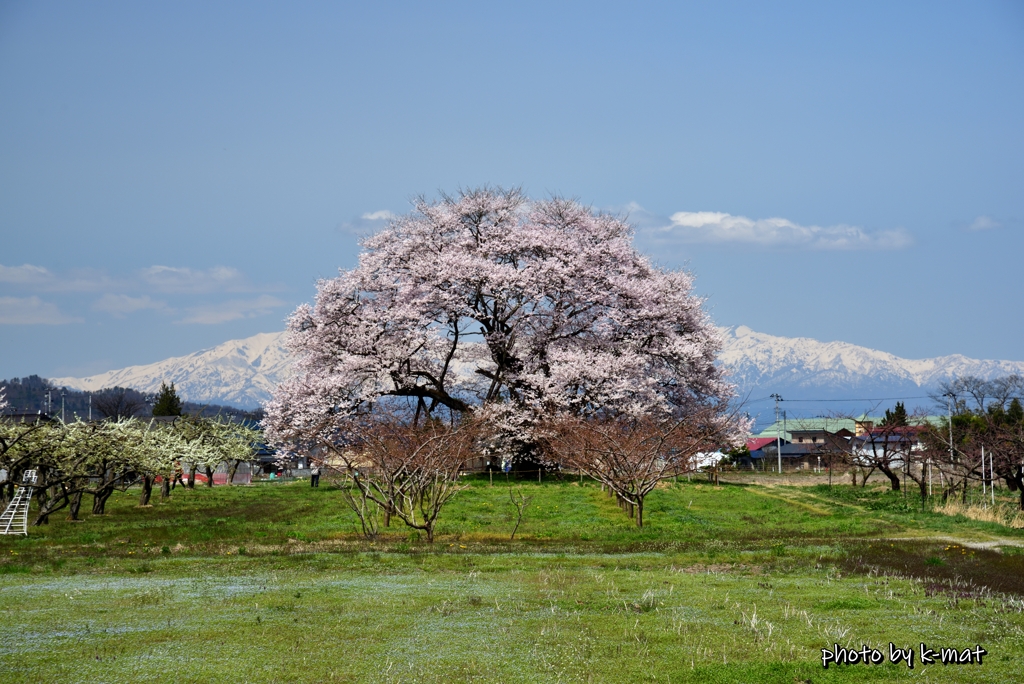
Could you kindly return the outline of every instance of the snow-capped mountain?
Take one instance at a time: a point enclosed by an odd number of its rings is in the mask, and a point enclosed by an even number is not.
[[[808,338],[786,338],[755,332],[745,326],[721,329],[725,342],[720,358],[742,395],[781,392],[789,398],[804,397],[900,396],[932,389],[941,381],[958,376],[972,375],[988,379],[1015,373],[1024,375],[1024,362],[977,360],[957,355],[918,360],[904,359],[891,354],[842,342],[822,342]],[[252,408],[267,400],[276,384],[290,372],[291,360],[283,344],[285,332],[260,334],[246,339],[229,341],[211,349],[142,366],[134,366],[85,378],[52,378],[55,385],[90,391],[118,385],[155,393],[162,381],[174,382],[180,395],[187,400]]]
[[[889,353],[842,342],[822,342],[809,338],[786,338],[755,332],[745,326],[721,329],[726,340],[719,360],[729,371],[730,379],[738,385],[743,393],[760,391],[788,393],[798,396],[822,398],[873,395],[897,396],[908,392],[916,394],[936,387],[940,382],[959,376],[974,376],[990,379],[1016,373],[1024,376],[1024,362],[973,359],[960,355],[954,355],[915,360],[901,358]]]
[[[79,390],[95,391],[102,388],[115,386],[130,387],[146,392],[157,392],[162,382],[174,383],[179,396],[189,401],[231,405],[243,408],[255,408],[268,399],[278,383],[289,371],[291,360],[283,344],[284,332],[259,334],[245,339],[229,341],[210,349],[145,365],[133,366],[84,378],[54,378],[50,380],[56,385]]]

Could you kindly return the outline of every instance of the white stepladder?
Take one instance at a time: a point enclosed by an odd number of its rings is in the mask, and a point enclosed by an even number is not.
[[[8,535],[13,534],[27,535],[29,505],[31,501],[34,486],[37,481],[37,470],[28,470],[23,473],[22,482],[8,506],[0,516],[0,534]]]

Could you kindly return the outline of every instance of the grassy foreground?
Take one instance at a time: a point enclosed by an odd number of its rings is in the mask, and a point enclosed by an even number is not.
[[[507,484],[477,480],[443,513],[439,540],[431,546],[397,526],[372,543],[361,538],[337,491],[294,484],[175,491],[171,501],[140,510],[133,493],[115,496],[108,515],[73,524],[57,519],[23,539],[0,537],[0,681],[263,681],[588,682],[1019,681],[1024,634],[1024,533],[997,525],[923,512],[891,493],[850,488],[669,484],[651,495],[647,527],[639,531],[597,487],[568,481],[521,485],[533,500],[514,543]],[[888,663],[890,640],[900,648],[983,647],[989,652],[982,665],[915,664],[915,668]],[[866,644],[885,652],[885,664],[821,667],[821,649],[837,644],[859,648]]]

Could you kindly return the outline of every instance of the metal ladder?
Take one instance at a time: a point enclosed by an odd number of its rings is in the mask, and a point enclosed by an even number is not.
[[[37,481],[36,470],[28,470],[23,473],[22,484],[17,489],[14,497],[0,516],[0,534],[6,535],[15,534],[27,535],[27,524],[29,508],[33,491],[33,486]]]

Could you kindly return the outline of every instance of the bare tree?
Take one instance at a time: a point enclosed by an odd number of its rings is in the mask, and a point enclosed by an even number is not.
[[[994,402],[990,404],[988,410],[954,417],[953,425],[954,447],[951,463],[965,489],[968,479],[980,479],[991,484],[991,474],[1004,481],[1009,490],[1019,495],[1019,509],[1024,510],[1024,411],[1020,399],[1014,397],[1005,406]],[[948,453],[944,430],[935,430],[931,437],[936,454],[941,457]],[[987,469],[981,465],[979,454],[981,447],[985,449],[988,460]]]
[[[905,472],[912,451],[917,441],[918,427],[912,426],[902,402],[898,402],[893,410],[887,409],[884,417],[878,424],[866,427],[864,434],[856,438],[852,453],[855,463],[865,469],[878,470],[888,478],[893,491],[901,491],[901,470]]]
[[[388,525],[391,516],[397,516],[409,527],[426,533],[428,542],[433,543],[437,520],[443,508],[463,487],[459,482],[459,472],[470,455],[475,435],[475,426],[467,417],[458,423],[431,418],[418,420],[401,412],[380,410],[359,419],[358,439],[321,444],[341,462],[359,493],[359,498],[351,497],[350,507],[365,520],[365,500],[378,505]]]
[[[142,413],[146,405],[146,399],[143,394],[133,389],[120,387],[114,387],[101,390],[93,395],[93,406],[101,417],[117,420],[130,418]]]
[[[989,386],[989,392],[992,398],[990,406],[994,405],[1000,409],[1007,410],[1014,399],[1020,400],[1024,399],[1024,377],[1018,374],[1013,374],[990,381]]]
[[[644,504],[646,497],[660,481],[689,466],[697,453],[730,444],[734,439],[730,423],[717,409],[706,409],[682,420],[624,416],[585,418],[567,416],[551,423],[545,446],[562,467],[581,471],[608,488],[639,527],[644,525]]]
[[[998,477],[1002,479],[1010,490],[1017,493],[1019,509],[1024,511],[1024,411],[1019,400],[1015,399],[1010,403],[1009,409],[1002,415],[996,414],[990,417],[992,436],[992,448],[990,452],[992,459],[992,468]]]
[[[1012,398],[1024,399],[1024,378],[1017,373],[987,381],[977,376],[962,376],[940,383],[937,391],[929,395],[937,405],[947,408],[947,399],[951,401],[951,411],[956,414],[969,413],[983,414],[992,405],[1006,410]]]
[[[510,487],[509,492],[510,502],[515,511],[516,521],[510,536],[510,541],[514,539],[516,533],[520,525],[526,509],[532,501],[532,497],[527,497],[523,495],[522,487]]]
[[[983,449],[987,456],[992,454],[992,447],[998,441],[990,424],[989,413],[978,408],[972,409],[961,407],[961,412],[952,414],[952,420],[946,419],[940,426],[933,426],[921,432],[921,439],[924,445],[924,454],[939,471],[943,501],[958,493],[966,504],[970,483],[987,477],[982,467]]]
[[[330,478],[341,491],[343,499],[349,507],[356,515],[359,521],[363,536],[368,539],[372,540],[377,538],[379,532],[382,507],[368,497],[366,489],[355,485],[350,474],[342,473],[340,477]]]

